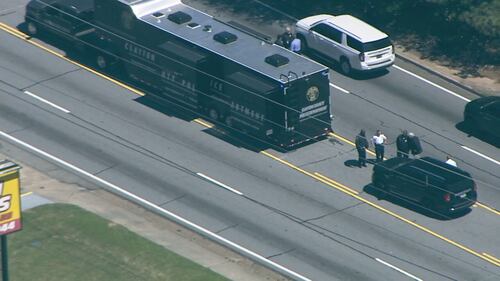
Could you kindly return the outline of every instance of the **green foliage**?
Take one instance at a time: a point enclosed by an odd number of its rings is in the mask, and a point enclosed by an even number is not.
[[[453,64],[476,68],[484,64],[500,65],[500,0],[342,0],[307,0],[270,0],[271,5],[296,17],[300,18],[315,14],[326,13],[335,15],[344,14],[351,14],[364,20],[389,34],[408,48],[415,48],[428,57],[448,58]]]
[[[136,281],[175,281],[179,280],[190,281],[203,281],[228,280],[221,276],[133,233],[122,226],[117,225],[73,205],[57,204],[51,204],[42,206],[23,212],[23,230],[9,235],[9,251],[10,273],[13,280],[60,281],[101,281],[105,280]]]

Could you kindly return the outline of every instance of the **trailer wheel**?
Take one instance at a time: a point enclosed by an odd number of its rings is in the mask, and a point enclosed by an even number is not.
[[[227,116],[225,119],[225,123],[228,127],[233,128],[234,124],[233,118],[231,116]]]
[[[220,115],[217,109],[213,108],[210,108],[208,111],[208,115],[210,119],[215,121],[219,121]]]
[[[39,30],[39,29],[36,23],[32,21],[28,21],[27,25],[27,29],[28,33],[30,36],[34,36],[38,34]]]
[[[102,70],[106,69],[108,66],[108,60],[105,55],[101,54],[97,54],[96,57],[96,61],[95,61],[98,68]]]

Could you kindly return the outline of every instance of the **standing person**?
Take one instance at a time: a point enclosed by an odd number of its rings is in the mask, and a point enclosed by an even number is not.
[[[408,142],[411,153],[415,156],[423,152],[422,147],[419,139],[414,133],[410,132],[409,134],[408,132],[409,141],[410,142]]]
[[[278,44],[284,47],[285,48],[289,49],[292,41],[294,38],[294,36],[290,27],[288,26],[287,25],[285,32],[282,34],[278,36],[277,44]]]
[[[301,52],[301,40],[298,38],[294,38],[291,43],[290,46],[290,50],[296,53],[300,54]]]
[[[366,150],[369,146],[368,141],[366,138],[366,134],[364,129],[361,129],[359,134],[356,136],[355,143],[358,154],[358,164],[361,169],[362,166],[366,167]]]
[[[375,134],[372,138],[372,141],[374,145],[375,149],[376,157],[376,161],[378,162],[383,161],[384,157],[384,152],[385,148],[384,146],[387,141],[387,140],[386,136],[382,134],[381,130],[377,130]]]
[[[445,157],[447,158],[445,159],[447,159],[445,163],[446,163],[452,166],[457,167],[457,165],[456,161],[454,161],[449,155]]]
[[[403,130],[402,134],[399,135],[396,140],[397,152],[397,157],[399,157],[408,158],[409,156],[410,149],[409,144],[409,139],[407,130]]]

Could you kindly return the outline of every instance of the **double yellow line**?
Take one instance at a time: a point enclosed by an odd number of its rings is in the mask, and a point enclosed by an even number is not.
[[[480,207],[497,215],[500,215],[500,212],[497,210],[493,208],[479,202],[476,202],[476,205]],[[330,133],[329,135],[345,142],[353,146],[355,146],[355,143],[341,136],[334,133]],[[367,150],[368,153],[372,155],[376,155],[375,154],[373,151],[369,150]]]
[[[88,67],[72,60],[57,52],[48,48],[37,42],[31,40],[30,41],[31,37],[24,33],[10,26],[0,22],[0,28],[8,33],[29,43],[41,49],[66,61],[79,67],[100,77],[105,79],[126,89],[138,95],[142,96],[146,95],[142,92],[121,82],[108,76],[103,74]]]
[[[453,245],[463,250],[488,262],[500,267],[500,260],[492,255],[485,253],[481,254],[469,248],[447,238],[407,219],[368,200],[360,196],[357,191],[342,184],[319,173],[312,173],[305,170],[272,154],[262,150],[260,153],[293,169],[340,191],[360,201],[413,226],[427,233]],[[84,69],[98,76],[129,90],[138,95],[143,96],[146,94],[116,80],[94,70],[67,58],[61,54],[54,51],[36,42],[30,40],[29,36],[5,24],[0,22],[0,29],[5,31],[64,60]],[[209,128],[213,128],[215,126],[199,118],[192,121]],[[355,144],[351,141],[338,135],[331,133],[330,135],[352,145]],[[497,211],[481,204],[480,206],[483,206],[493,211]],[[375,154],[371,151],[367,151],[372,155]]]
[[[277,161],[293,169],[311,177],[327,185],[347,194],[364,203],[387,214],[415,227],[418,229],[423,231],[448,243],[453,245],[467,252],[493,264],[500,267],[500,261],[493,256],[485,253],[481,254],[471,249],[445,237],[427,228],[401,216],[391,211],[360,196],[358,192],[349,188],[342,184],[332,179],[326,177],[318,173],[314,173],[314,174],[300,168],[265,151],[261,151],[260,153]]]

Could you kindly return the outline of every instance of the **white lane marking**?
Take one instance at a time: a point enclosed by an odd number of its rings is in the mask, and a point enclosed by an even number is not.
[[[215,183],[215,184],[220,186],[230,191],[239,195],[243,195],[243,193],[220,182],[205,175],[201,173],[195,173],[199,176],[210,181],[210,182]]]
[[[41,155],[49,159],[73,170],[107,186],[112,189],[123,194],[136,201],[160,212],[182,224],[198,232],[206,235],[221,243],[239,251],[246,255],[262,262],[280,272],[283,272],[297,279],[307,281],[312,281],[312,280],[302,275],[268,259],[215,233],[212,232],[207,229],[192,222],[167,210],[162,208],[155,204],[129,192],[122,188],[117,186],[94,175],[63,160],[18,139],[0,130],[0,135]]]
[[[329,84],[329,85],[343,92],[349,94],[347,93],[351,93],[350,92],[340,87],[335,85],[332,83]]]
[[[410,75],[427,83],[444,91],[467,102],[470,102],[471,100],[464,97],[456,93],[441,86],[422,77],[409,71],[402,68],[396,65],[393,65],[393,67],[402,71]]]
[[[380,259],[379,258],[375,258],[375,260],[397,271],[415,280],[419,281],[423,281],[423,280],[401,269]]]
[[[494,163],[498,165],[500,165],[500,161],[498,161],[492,158],[478,152],[472,149],[465,146],[461,146],[462,148],[471,152],[481,157],[483,157],[483,158],[493,162]]]
[[[24,93],[47,104],[62,111],[66,113],[70,113],[70,111],[49,101],[42,98],[28,91],[24,91]]]

